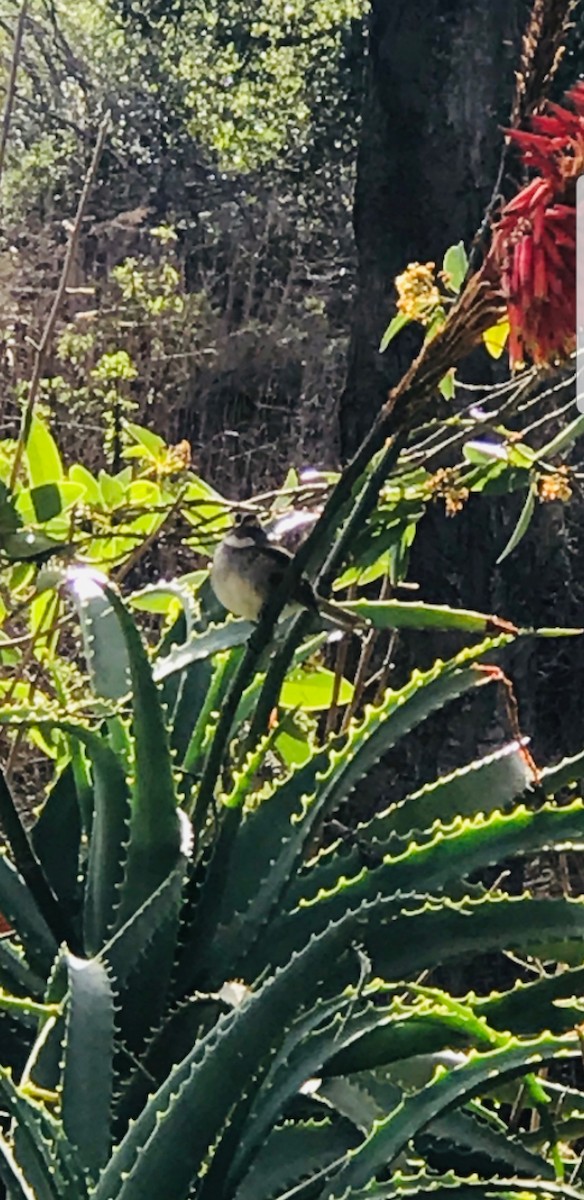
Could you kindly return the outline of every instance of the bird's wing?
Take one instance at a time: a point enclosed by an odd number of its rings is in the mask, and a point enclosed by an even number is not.
[[[270,582],[272,587],[278,586],[283,574],[293,557],[291,553],[284,548],[269,543],[261,548],[261,552],[269,558],[273,566]],[[302,576],[294,586],[292,599],[310,609],[318,608],[316,597],[311,584],[306,577]]]

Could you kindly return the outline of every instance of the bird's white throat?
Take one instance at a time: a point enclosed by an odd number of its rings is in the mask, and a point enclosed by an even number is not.
[[[223,545],[233,549],[245,549],[253,547],[257,544],[253,537],[243,534],[237,530],[233,530],[226,535],[223,541]]]

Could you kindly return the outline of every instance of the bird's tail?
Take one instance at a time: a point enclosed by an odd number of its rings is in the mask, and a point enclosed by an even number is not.
[[[318,596],[317,599],[319,611],[336,625],[347,632],[362,632],[371,628],[370,624],[367,620],[348,610],[342,606],[331,601]]]

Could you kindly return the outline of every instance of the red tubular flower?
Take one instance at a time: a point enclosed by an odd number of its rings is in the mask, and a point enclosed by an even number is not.
[[[494,229],[488,262],[498,275],[500,289],[506,301],[510,326],[509,352],[512,365],[521,365],[527,355],[535,364],[546,364],[566,357],[574,349],[576,341],[576,179],[584,170],[584,84],[582,80],[567,96],[573,110],[549,103],[544,114],[531,119],[532,132],[510,131],[509,136],[519,147],[524,164],[536,172],[535,176],[502,211]]]

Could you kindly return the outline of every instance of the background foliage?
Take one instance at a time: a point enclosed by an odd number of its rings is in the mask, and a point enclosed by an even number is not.
[[[577,719],[565,718],[582,643],[578,589],[559,607],[542,584],[521,586],[524,557],[546,530],[564,590],[569,592],[570,522],[581,490],[580,443],[584,420],[574,412],[572,365],[506,376],[503,329],[490,330],[467,379],[449,340],[468,265],[463,229],[441,236],[436,308],[415,331],[411,312],[392,320],[392,278],[368,300],[391,370],[425,338],[425,385],[405,391],[400,431],[373,421],[376,392],[365,387],[358,417],[368,433],[355,464],[339,467],[338,421],[356,273],[351,224],[357,143],[362,186],[373,142],[382,154],[391,133],[381,106],[358,117],[381,55],[383,3],[373,4],[368,58],[366,12],[354,3],[255,5],[117,0],[96,5],[37,0],[27,18],[3,188],[1,246],[3,423],[0,445],[0,814],[6,841],[0,860],[0,1172],[9,1200],[293,1200],[582,1198],[582,742]],[[335,641],[318,617],[278,617],[286,586],[254,627],[222,612],[208,587],[208,561],[234,510],[253,510],[275,529],[310,530],[298,553],[311,577],[370,622],[360,639]],[[36,394],[35,372],[102,109],[113,115]],[[544,755],[530,705],[543,661],[558,697]],[[0,48],[8,59],[18,6],[8,5]],[[484,578],[495,580],[496,605],[478,603]],[[569,726],[571,757],[563,757],[557,723]],[[372,267],[360,243],[359,294]],[[349,394],[360,359],[353,328]],[[449,6],[439,30],[450,30],[455,6]]]

